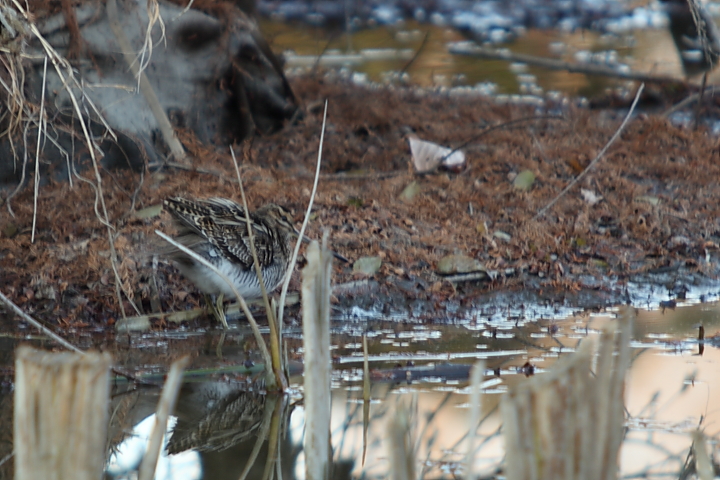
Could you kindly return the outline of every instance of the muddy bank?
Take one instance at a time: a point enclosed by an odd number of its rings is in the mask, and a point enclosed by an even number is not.
[[[533,218],[596,156],[620,124],[621,112],[580,109],[564,101],[533,106],[499,104],[491,98],[454,96],[400,89],[372,89],[321,75],[291,79],[291,85],[305,112],[304,119],[278,133],[253,139],[238,147],[244,183],[252,209],[272,201],[293,209],[299,222],[311,190],[322,117],[322,100],[329,99],[328,126],[324,148],[322,176],[309,236],[316,238],[328,228],[333,248],[353,262],[364,257],[376,257],[382,262],[375,274],[354,273],[352,264],[335,266],[336,284],[364,280],[336,292],[337,300],[342,307],[445,318],[483,303],[500,292],[509,306],[533,293],[545,303],[594,307],[627,302],[630,279],[657,285],[660,295],[681,297],[693,284],[715,285],[719,239],[720,167],[717,139],[707,131],[678,128],[651,112],[638,115],[584,180],[564,196],[542,217]],[[103,171],[103,194],[111,221],[118,282],[111,264],[108,234],[95,215],[95,191],[87,183],[52,183],[39,189],[35,240],[32,244],[33,192],[29,185],[11,200],[13,218],[4,203],[0,215],[0,289],[28,312],[63,327],[109,328],[124,314],[185,310],[201,304],[201,294],[162,259],[153,266],[152,253],[160,242],[153,230],[172,232],[168,215],[146,210],[169,196],[240,198],[229,154],[200,144],[188,131],[179,135],[193,160],[194,170],[171,166],[138,174]],[[407,134],[454,148],[462,145],[468,161],[460,170],[417,175],[410,163]],[[452,284],[436,271],[448,255],[467,257],[475,270],[490,272],[490,278]],[[527,170],[536,178],[527,188],[519,188],[515,179]],[[488,127],[537,116],[494,131],[478,137]]]

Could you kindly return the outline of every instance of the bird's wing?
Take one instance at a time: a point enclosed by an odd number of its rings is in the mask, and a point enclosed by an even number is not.
[[[234,201],[228,199],[218,198],[194,201],[181,198],[170,198],[165,200],[164,204],[178,224],[181,229],[188,230],[205,240],[218,249],[230,260],[250,268],[253,264],[253,260],[244,209]],[[274,244],[275,236],[269,226],[262,219],[250,214],[256,249],[260,266],[264,267],[272,263],[274,255]]]
[[[217,224],[219,234],[214,236],[211,241],[216,247],[222,250],[225,255],[234,260],[239,261],[249,267],[253,265],[253,260],[250,239],[247,233],[246,221],[244,218],[235,223]],[[272,263],[274,255],[274,236],[271,230],[264,224],[256,219],[251,217],[251,221],[253,226],[254,241],[259,263],[261,267],[265,267]]]

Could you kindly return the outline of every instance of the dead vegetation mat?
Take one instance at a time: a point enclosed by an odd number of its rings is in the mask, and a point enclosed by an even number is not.
[[[323,173],[308,236],[319,239],[322,229],[329,229],[333,248],[353,261],[364,256],[380,256],[383,265],[371,280],[381,290],[342,290],[347,305],[384,289],[394,298],[418,300],[440,312],[448,299],[465,303],[490,290],[518,291],[530,287],[562,295],[588,288],[603,289],[607,280],[623,282],[637,274],[670,268],[714,278],[720,225],[720,156],[717,139],[707,131],[677,128],[661,117],[639,114],[591,172],[540,218],[533,218],[589,164],[620,125],[621,113],[567,108],[558,109],[564,119],[538,119],[495,130],[476,138],[487,127],[541,113],[527,107],[499,105],[487,98],[461,97],[399,89],[369,89],[314,77],[292,78],[291,85],[306,111],[302,120],[273,135],[254,138],[237,147],[242,161],[242,176],[252,209],[271,201],[291,208],[300,222],[311,191],[322,120],[322,100],[329,99],[328,125],[323,152]],[[96,216],[96,192],[85,182],[45,184],[39,191],[35,242],[30,242],[33,219],[33,190],[31,182],[11,200],[14,218],[4,204],[0,216],[0,290],[32,315],[64,327],[106,328],[122,317],[106,232]],[[114,233],[124,312],[128,316],[157,310],[176,311],[197,306],[202,298],[197,289],[162,259],[154,264],[152,253],[160,242],[153,230],[173,231],[166,213],[146,219],[136,213],[171,196],[240,198],[230,155],[200,144],[181,132],[180,137],[194,160],[191,168],[168,166],[141,174],[127,171],[103,171],[104,196]],[[460,172],[441,171],[419,177],[411,168],[407,134],[453,148],[466,143],[467,166]],[[493,279],[456,286],[436,273],[438,261],[448,254],[468,255],[499,275]],[[335,264],[335,283],[340,284],[363,278],[351,265]],[[527,192],[514,187],[514,176],[528,169],[537,177]],[[400,194],[414,181],[419,192],[410,199]]]

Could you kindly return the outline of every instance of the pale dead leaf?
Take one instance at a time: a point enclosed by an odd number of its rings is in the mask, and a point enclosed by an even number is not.
[[[598,195],[594,192],[591,190],[585,189],[581,189],[581,194],[584,200],[590,205],[594,205],[603,199],[603,197]]]
[[[455,169],[461,166],[465,163],[465,154],[461,151],[455,151],[432,142],[421,140],[416,137],[409,136],[408,139],[410,146],[413,164],[419,174],[431,171],[442,165],[447,168]]]

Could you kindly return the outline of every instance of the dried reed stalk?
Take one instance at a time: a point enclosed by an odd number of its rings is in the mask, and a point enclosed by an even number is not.
[[[321,134],[319,144],[318,157],[316,165],[316,170],[312,189],[308,206],[298,237],[290,264],[290,267],[287,273],[281,289],[281,294],[278,315],[278,321],[280,328],[280,340],[282,340],[282,328],[284,313],[285,299],[291,278],[291,274],[297,261],[299,251],[309,220],[313,205],[316,195],[319,182],[323,148],[328,106],[328,102],[326,99],[324,108],[323,121],[321,129]]]
[[[303,320],[303,336],[305,359],[304,391],[305,403],[305,425],[304,448],[306,467],[306,479],[311,480],[325,480],[329,478],[329,472],[331,455],[330,444],[330,422],[331,400],[330,387],[331,369],[329,328],[332,262],[333,255],[327,247],[327,231],[323,237],[322,250],[315,240],[307,249],[307,266],[303,269],[302,298]]]
[[[155,118],[162,135],[175,160],[182,162],[186,157],[184,148],[178,139],[164,109],[160,103],[154,90],[143,70],[147,67],[152,51],[152,42],[151,35],[152,29],[156,22],[160,22],[163,38],[164,36],[164,25],[160,17],[158,2],[154,0],[148,1],[148,12],[149,18],[143,50],[137,58],[118,20],[119,16],[116,0],[108,0],[106,6],[111,28],[122,50],[123,55],[129,68],[138,81],[138,86]]]
[[[16,352],[16,376],[14,426],[15,476],[16,480],[53,479],[71,478],[81,480],[95,480],[102,477],[106,452],[105,451],[108,418],[110,355],[106,353],[51,353],[22,345]]]
[[[548,373],[538,376],[510,390],[501,403],[506,449],[505,469],[509,480],[530,479],[603,480],[617,479],[618,454],[623,435],[623,397],[625,376],[630,357],[629,343],[634,314],[631,308],[626,308],[619,319],[608,324],[601,335],[596,373],[592,375],[590,369],[593,357],[592,342],[585,339],[574,354],[561,359]]]
[[[258,257],[255,242],[255,237],[252,226],[252,222],[250,217],[249,208],[237,160],[234,151],[231,145],[230,149],[238,180],[245,216],[246,225],[252,253],[254,269],[257,276],[267,317],[270,330],[270,351],[272,363],[270,366],[275,376],[275,387],[284,393],[288,386],[288,382],[284,372],[282,357],[280,350],[280,337],[278,324],[276,321],[275,311],[270,303]],[[294,267],[294,262],[285,274],[288,276]]]
[[[139,469],[138,480],[153,480],[157,463],[163,443],[162,441],[167,431],[167,426],[169,415],[173,412],[183,377],[183,372],[190,360],[189,356],[185,356],[173,362],[168,374],[158,406],[155,416],[155,423],[149,439],[146,451]]]

